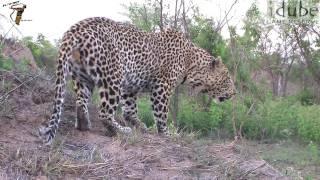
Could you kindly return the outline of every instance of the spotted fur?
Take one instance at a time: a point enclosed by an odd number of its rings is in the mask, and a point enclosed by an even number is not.
[[[100,106],[99,118],[104,122],[108,132],[131,134],[131,128],[119,124],[114,117],[118,104],[121,102],[124,119],[140,129],[145,130],[145,126],[137,117],[137,93],[143,91],[149,91],[151,95],[152,107],[157,128],[159,134],[168,134],[167,125],[167,120],[169,108],[169,98],[175,87],[183,82],[193,88],[198,92],[206,92],[220,100],[228,99],[235,94],[234,86],[227,69],[219,58],[215,58],[203,50],[197,47],[180,33],[172,30],[155,33],[144,32],[129,24],[119,23],[106,18],[96,17],[83,20],[74,25],[64,34],[60,48],[56,71],[56,90],[53,111],[51,117],[47,123],[39,129],[40,136],[45,143],[50,144],[57,132],[63,106],[67,77],[70,73],[75,85],[75,91],[77,95],[76,108],[77,115],[75,123],[75,127],[80,130],[89,130],[91,126],[88,110],[88,102],[94,88],[98,88],[101,101]]]

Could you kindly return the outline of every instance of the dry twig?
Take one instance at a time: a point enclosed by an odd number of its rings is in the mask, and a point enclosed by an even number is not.
[[[27,83],[32,81],[38,77],[42,74],[42,71],[40,71],[37,75],[33,77],[28,80],[21,83],[17,86],[6,93],[0,97],[0,101],[3,101],[8,95],[16,90]]]

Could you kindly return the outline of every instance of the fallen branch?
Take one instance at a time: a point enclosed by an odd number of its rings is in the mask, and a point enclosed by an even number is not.
[[[197,165],[193,165],[191,166],[186,166],[178,167],[180,166],[167,167],[159,168],[162,170],[166,170],[179,171],[183,170],[186,171],[190,170],[197,171],[207,171],[211,172],[215,169],[209,166],[203,166],[203,168],[199,168]]]
[[[0,101],[3,101],[5,98],[6,97],[11,93],[18,89],[22,86],[29,82],[30,82],[41,75],[42,73],[42,71],[40,71],[39,74],[38,74],[35,76],[26,81],[23,82],[17,86],[6,93],[0,97]]]
[[[23,81],[19,78],[11,71],[1,69],[0,71],[2,71],[8,73],[14,77],[19,83],[23,83]],[[25,84],[24,85],[25,87],[29,89],[31,88]]]
[[[266,165],[268,163],[264,162],[262,164],[258,166],[253,169],[250,170],[250,169],[245,172],[239,179],[244,179],[242,178],[247,177],[247,175],[251,174],[257,170],[258,169]]]

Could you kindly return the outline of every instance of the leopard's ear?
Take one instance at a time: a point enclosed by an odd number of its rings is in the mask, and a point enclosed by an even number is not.
[[[220,56],[219,56],[215,59],[217,62],[218,63],[222,63],[222,60]]]

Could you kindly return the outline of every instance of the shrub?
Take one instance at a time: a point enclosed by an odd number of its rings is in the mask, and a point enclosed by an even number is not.
[[[252,103],[251,103],[249,99],[242,100],[239,98],[235,99],[235,102],[229,101],[224,102],[220,105],[215,105],[220,107],[223,113],[223,120],[220,124],[220,129],[221,129],[226,132],[229,137],[232,137],[234,133],[233,124],[233,120],[235,123],[235,127],[236,125],[237,130],[240,129],[241,124],[245,124],[246,120],[247,122],[249,118],[249,116],[247,113]],[[232,104],[235,103],[234,105]]]
[[[297,95],[298,100],[300,101],[302,105],[310,105],[314,104],[315,98],[315,96],[310,90],[306,89],[302,91]]]
[[[180,110],[178,114],[177,120],[179,125],[178,129],[182,129],[189,132],[198,131],[203,135],[205,135],[216,130],[219,126],[219,124],[222,120],[222,110],[220,107],[216,107],[213,104],[208,112],[193,100],[187,99],[181,99],[180,106]],[[151,103],[148,98],[144,97],[138,99],[138,114],[140,119],[149,127],[154,126],[154,121],[153,114],[151,108]],[[168,124],[173,120],[169,113]]]
[[[222,120],[222,109],[213,105],[211,107],[209,111],[207,111],[204,109],[200,107],[200,105],[195,102],[196,101],[186,99],[182,99],[181,105],[180,106],[181,108],[178,114],[178,120],[179,128],[190,132],[195,131],[199,131],[202,135],[206,135],[216,130],[219,126],[219,124]]]
[[[12,70],[14,66],[14,62],[13,60],[9,58],[5,58],[2,54],[2,50],[0,46],[0,68],[7,70]]]
[[[151,108],[151,104],[150,100],[146,97],[143,97],[138,99],[138,115],[141,120],[142,121],[149,127],[153,126],[154,123],[152,110]]]
[[[58,48],[49,41],[44,35],[40,34],[39,33],[37,37],[35,40],[31,37],[30,36],[22,38],[22,43],[26,44],[27,47],[31,50],[32,54],[34,57],[36,62],[39,67],[46,67],[47,72],[51,74],[53,74],[55,70],[55,64],[58,54]]]
[[[266,98],[266,101],[255,101],[254,105],[251,107],[254,101],[251,98],[247,97],[243,99],[239,98],[234,101],[236,102],[228,101],[218,104],[212,103],[210,108],[207,110],[200,105],[197,100],[192,99],[182,96],[179,104],[180,108],[177,119],[178,123],[178,129],[188,132],[199,132],[200,135],[205,136],[209,135],[213,133],[222,132],[227,137],[232,137],[234,132],[233,125],[233,119],[238,131],[242,124],[242,135],[247,138],[256,140],[267,139],[269,140],[284,139],[296,137],[309,141],[320,142],[320,106],[318,105],[305,106],[298,102],[296,97],[290,97],[274,99],[270,98]],[[141,120],[149,127],[154,125],[153,115],[151,109],[151,103],[148,98],[144,97],[138,99],[138,114]],[[171,121],[171,117],[169,113],[169,122]]]
[[[8,58],[0,57],[0,68],[7,70],[12,70],[14,66],[14,61],[12,59]]]
[[[320,106],[318,105],[314,105],[310,106],[300,106],[300,108],[298,110],[298,135],[302,138],[306,140],[311,140],[315,141],[320,142]]]
[[[297,124],[297,105],[286,99],[279,99],[275,100],[269,99],[266,102],[258,104],[255,111],[252,115],[249,120],[245,125],[244,129],[244,133],[249,137],[253,139],[262,139],[266,138],[270,139],[283,138],[287,138],[292,135],[296,134]]]

